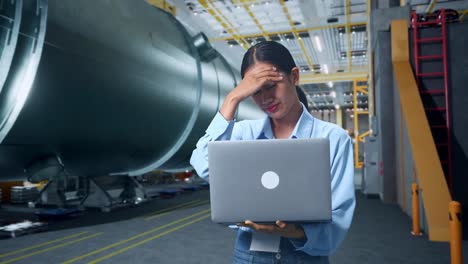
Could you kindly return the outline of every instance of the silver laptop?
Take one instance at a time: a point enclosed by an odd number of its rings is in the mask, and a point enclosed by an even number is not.
[[[249,220],[261,223],[269,223],[279,220],[290,222],[319,222],[331,220],[331,185],[329,140],[325,138],[318,138],[314,139],[286,139],[264,140],[234,141],[216,141],[208,143],[208,148],[211,212],[213,222],[229,224]]]

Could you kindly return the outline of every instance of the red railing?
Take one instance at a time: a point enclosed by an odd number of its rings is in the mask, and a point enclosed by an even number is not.
[[[426,111],[430,125],[433,130],[434,141],[439,151],[439,156],[441,163],[445,168],[445,174],[447,183],[450,191],[452,192],[452,154],[451,133],[449,88],[448,77],[447,44],[446,13],[444,9],[441,9],[438,16],[426,16],[432,21],[418,21],[418,15],[413,10],[411,21],[413,32],[413,42],[414,68],[417,83],[421,96],[444,96],[445,107],[424,106]],[[442,48],[441,54],[425,55],[420,55],[420,45],[429,44],[436,44],[441,42]],[[436,61],[438,60],[442,62],[443,72],[421,72],[421,62]],[[429,89],[425,89],[422,84],[423,78],[443,78],[444,88]],[[420,38],[419,35],[425,28],[441,28],[441,33],[440,37],[428,37]],[[431,123],[431,113],[441,113],[445,113],[445,125]],[[435,136],[434,130],[439,130],[444,128],[446,132],[446,139]],[[446,156],[441,158],[440,154],[446,152]]]

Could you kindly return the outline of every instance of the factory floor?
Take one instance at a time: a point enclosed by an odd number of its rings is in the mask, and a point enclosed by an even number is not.
[[[219,264],[231,262],[235,234],[231,229],[209,222],[209,190],[201,190],[189,193],[184,193],[169,199],[157,198],[136,207],[122,208],[106,213],[91,209],[78,217],[49,224],[48,231],[0,240],[0,263],[162,263],[212,263]],[[398,206],[384,204],[377,199],[369,199],[357,191],[357,206],[352,226],[341,248],[330,258],[332,263],[425,263],[450,263],[450,251],[448,243],[429,242],[427,236],[417,237],[410,236],[411,222]],[[468,258],[468,243],[463,242],[465,257]],[[4,209],[0,209],[0,217],[5,217],[6,213]],[[15,213],[16,217],[21,217],[20,213]],[[22,217],[28,217],[27,213],[23,213]]]

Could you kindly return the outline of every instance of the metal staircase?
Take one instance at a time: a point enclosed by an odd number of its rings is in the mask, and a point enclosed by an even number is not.
[[[413,10],[411,21],[413,32],[413,64],[415,76],[421,97],[429,123],[442,166],[444,170],[446,181],[451,193],[452,191],[452,166],[451,121],[448,74],[446,12],[442,8],[436,16],[428,16],[424,17],[418,16]]]

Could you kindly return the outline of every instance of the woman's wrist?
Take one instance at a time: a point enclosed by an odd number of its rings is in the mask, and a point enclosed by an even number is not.
[[[239,103],[242,101],[237,94],[236,94],[231,91],[225,98],[225,99],[222,106],[221,105],[220,111],[221,115],[227,120],[229,121],[233,120]]]

